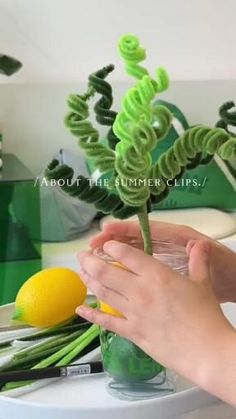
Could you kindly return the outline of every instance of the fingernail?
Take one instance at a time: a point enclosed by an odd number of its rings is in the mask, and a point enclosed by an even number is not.
[[[106,242],[105,242],[103,246],[104,251],[105,250],[108,249],[106,250],[112,249],[115,245],[116,247],[118,243],[120,243],[115,240],[110,240]]]

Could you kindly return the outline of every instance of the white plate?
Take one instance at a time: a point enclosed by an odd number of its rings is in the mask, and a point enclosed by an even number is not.
[[[144,401],[131,402],[118,400],[107,393],[106,388],[106,379],[103,374],[94,376],[76,378],[76,377],[57,380],[47,386],[38,389],[27,394],[24,394],[14,398],[7,396],[0,396],[0,419],[12,419],[17,417],[21,419],[67,419],[94,419],[95,417],[105,419],[138,419],[163,419],[167,418],[190,419],[198,419],[202,418],[213,419],[236,418],[236,411],[229,406],[221,402],[182,378],[178,376],[177,383],[177,389],[176,393],[160,398]],[[0,308],[0,326],[6,323],[6,318],[8,320],[13,306],[9,305]]]
[[[235,213],[227,213],[217,209],[209,208],[189,208],[187,209],[183,209],[161,210],[153,211],[150,215],[150,219],[156,221],[170,222],[175,224],[186,225],[191,227],[210,237],[215,239],[219,239],[230,236],[236,232],[236,217]],[[109,215],[103,218],[102,218],[100,223],[101,227],[104,222],[118,221]],[[129,220],[137,219],[137,215],[129,218]]]

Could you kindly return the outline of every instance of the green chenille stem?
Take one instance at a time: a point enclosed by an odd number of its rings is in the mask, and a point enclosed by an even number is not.
[[[16,59],[12,57],[8,56],[4,54],[0,54],[0,74],[2,74],[6,76],[10,76],[17,72],[22,67],[22,63]]]
[[[140,209],[137,215],[138,215],[139,222],[142,236],[144,245],[144,250],[146,254],[152,255],[153,253],[151,235],[149,221],[148,215],[147,206],[145,203]]]

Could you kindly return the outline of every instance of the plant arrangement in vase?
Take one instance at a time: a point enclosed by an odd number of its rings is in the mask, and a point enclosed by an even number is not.
[[[88,81],[88,88],[84,95],[76,94],[70,95],[68,99],[69,112],[64,120],[71,133],[78,138],[79,145],[101,173],[112,171],[113,176],[106,188],[92,183],[90,179],[80,175],[73,183],[73,170],[66,165],[60,165],[56,159],[51,162],[45,172],[48,179],[63,180],[61,188],[69,194],[94,205],[105,214],[112,214],[115,218],[125,219],[134,214],[138,215],[143,239],[145,252],[152,254],[148,215],[152,208],[152,204],[164,200],[171,188],[167,181],[181,178],[186,170],[193,169],[200,165],[209,163],[216,153],[226,161],[236,154],[236,140],[234,135],[219,127],[212,128],[201,125],[195,126],[185,131],[167,151],[163,153],[157,162],[152,163],[151,152],[166,136],[171,126],[172,115],[165,106],[155,105],[153,102],[157,94],[162,92],[168,88],[169,82],[167,72],[162,68],[157,69],[155,79],[151,78],[147,70],[139,64],[146,56],[145,50],[141,47],[137,38],[133,35],[125,35],[120,39],[119,46],[120,53],[125,62],[127,72],[138,80],[135,85],[127,91],[122,101],[120,113],[111,110],[113,100],[111,86],[105,79],[115,66],[110,65],[90,75]],[[111,126],[107,136],[108,140],[107,145],[100,141],[99,131],[95,128],[89,118],[89,101],[96,94],[102,95],[93,108],[97,119],[100,124]]]
[[[172,114],[165,106],[154,104],[155,96],[167,89],[169,84],[167,72],[162,68],[157,69],[155,78],[152,78],[147,69],[139,64],[146,58],[145,50],[140,46],[139,41],[134,35],[128,34],[121,38],[118,46],[128,74],[135,77],[137,81],[125,94],[122,100],[120,113],[111,109],[113,101],[111,85],[105,80],[115,66],[109,65],[88,76],[88,89],[83,95],[77,94],[70,95],[68,99],[69,112],[65,119],[65,124],[78,139],[80,146],[97,169],[102,173],[111,172],[112,176],[105,188],[82,176],[73,179],[73,170],[65,165],[59,165],[58,160],[53,160],[46,170],[46,177],[59,181],[63,190],[71,195],[94,205],[105,214],[112,214],[115,218],[125,219],[137,213],[143,244],[143,249],[147,254],[155,256],[150,231],[148,214],[152,211],[152,205],[162,201],[166,198],[175,179],[180,179],[186,171],[209,163],[216,153],[226,161],[236,154],[236,138],[221,125],[214,128],[198,125],[185,131],[168,150],[163,153],[157,161],[153,161],[151,153],[165,138],[171,128]],[[154,361],[132,343],[107,331],[102,331],[101,338],[104,365],[109,374],[119,381],[138,382],[148,381],[163,372],[164,368]],[[89,118],[89,102],[97,93],[101,96],[94,107],[97,122],[110,127],[107,136],[107,144],[101,141],[98,129],[94,127]],[[133,358],[140,360],[139,365],[131,368]],[[129,357],[129,364],[125,363],[125,358]],[[159,385],[164,383],[161,378]]]

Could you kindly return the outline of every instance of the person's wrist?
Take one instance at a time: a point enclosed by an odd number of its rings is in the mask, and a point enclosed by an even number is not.
[[[212,251],[212,267],[213,287],[218,299],[221,303],[226,302],[236,302],[236,281],[235,277],[236,267],[236,255],[233,251],[222,244],[215,242]]]
[[[236,359],[236,330],[231,325],[226,323],[223,327],[219,328],[218,332],[211,337],[208,337],[207,346],[203,345],[204,347],[201,356],[199,353],[199,368],[194,370],[194,380],[198,386],[222,399],[226,400],[227,389],[230,390],[233,385],[236,369],[235,371]],[[228,402],[232,403],[229,397]]]

